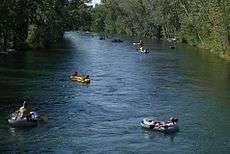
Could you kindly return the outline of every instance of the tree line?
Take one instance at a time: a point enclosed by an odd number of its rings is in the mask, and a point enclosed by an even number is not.
[[[0,51],[6,51],[9,49],[23,50],[27,48],[42,48],[47,47],[51,44],[57,42],[63,38],[64,31],[71,30],[77,30],[81,29],[86,30],[90,28],[91,23],[91,16],[89,7],[84,3],[90,0],[29,0],[1,0],[0,7]]]
[[[177,38],[179,41],[203,48],[208,49],[212,52],[216,53],[223,52],[230,55],[230,0],[153,0],[102,0],[100,5],[93,9],[92,14],[92,30],[103,33],[115,34],[124,34],[132,36],[139,36],[162,39]]]
[[[96,32],[107,34],[125,34],[131,36],[137,36],[162,39],[166,39],[175,38],[179,41],[210,50],[215,53],[223,52],[230,55],[230,0],[165,0],[101,0],[101,4],[92,9],[85,4],[91,0],[1,0],[0,7],[0,51],[6,51],[9,49],[23,50],[26,48],[44,48],[62,39],[65,31],[80,30],[90,30]]]

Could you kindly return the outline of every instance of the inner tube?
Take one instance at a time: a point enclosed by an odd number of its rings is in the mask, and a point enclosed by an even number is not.
[[[70,78],[72,81],[76,81],[82,83],[90,83],[90,80],[88,76],[87,77],[87,78],[79,76],[73,75],[71,75]]]
[[[171,49],[175,49],[175,46],[171,45],[173,46],[170,46]]]
[[[179,129],[177,122],[171,122],[157,121],[153,119],[148,118],[144,118],[140,123],[141,127],[147,129],[155,131],[157,131],[165,133],[170,133],[177,132]]]
[[[9,122],[10,126],[15,127],[30,127],[37,126],[39,119],[39,117],[37,113],[35,112],[30,112],[30,115],[31,116],[22,118],[18,117],[16,113],[13,113],[11,114],[9,119],[8,120],[8,124]]]
[[[141,53],[149,53],[149,51],[148,50],[143,48],[142,46],[139,50]]]

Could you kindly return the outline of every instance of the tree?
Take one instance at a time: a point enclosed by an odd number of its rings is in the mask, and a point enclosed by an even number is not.
[[[199,0],[128,0],[124,1],[120,0],[103,0],[101,5],[93,10],[94,18],[94,25],[100,25],[97,23],[104,23],[99,26],[104,26],[104,28],[100,27],[100,29],[108,33],[117,33],[119,34],[124,33],[133,36],[133,35],[149,37],[164,38],[170,38],[175,37],[180,40],[196,46],[209,49],[213,52],[218,53],[223,51],[230,54],[230,15],[230,1],[226,0],[205,0],[207,1]],[[100,15],[103,11],[103,17]]]

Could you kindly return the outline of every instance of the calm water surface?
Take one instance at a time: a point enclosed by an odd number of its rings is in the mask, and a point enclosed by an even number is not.
[[[230,63],[202,52],[198,52],[195,48],[180,45],[176,50],[168,49],[165,43],[146,39],[146,45],[152,52],[145,55],[137,53],[131,44],[132,40],[128,39],[121,44],[113,43],[109,40],[100,40],[96,37],[75,32],[66,32],[64,42],[49,50],[24,52],[11,55],[1,55],[0,61],[0,153],[15,153],[19,152],[32,153],[151,153],[230,153],[230,145]],[[7,119],[8,115],[20,106],[22,100],[27,100],[33,110],[43,113],[47,112],[49,116],[49,123],[30,129],[15,129],[8,126]],[[169,135],[143,130],[139,125],[140,120],[145,117],[156,117],[165,120],[171,116],[179,117],[180,132]],[[71,82],[68,77],[74,71],[91,76],[92,81],[90,85],[86,86]]]

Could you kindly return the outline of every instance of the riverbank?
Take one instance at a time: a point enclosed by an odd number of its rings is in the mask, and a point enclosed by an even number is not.
[[[225,60],[230,61],[230,54],[228,53],[221,52],[219,55],[219,57]]]

